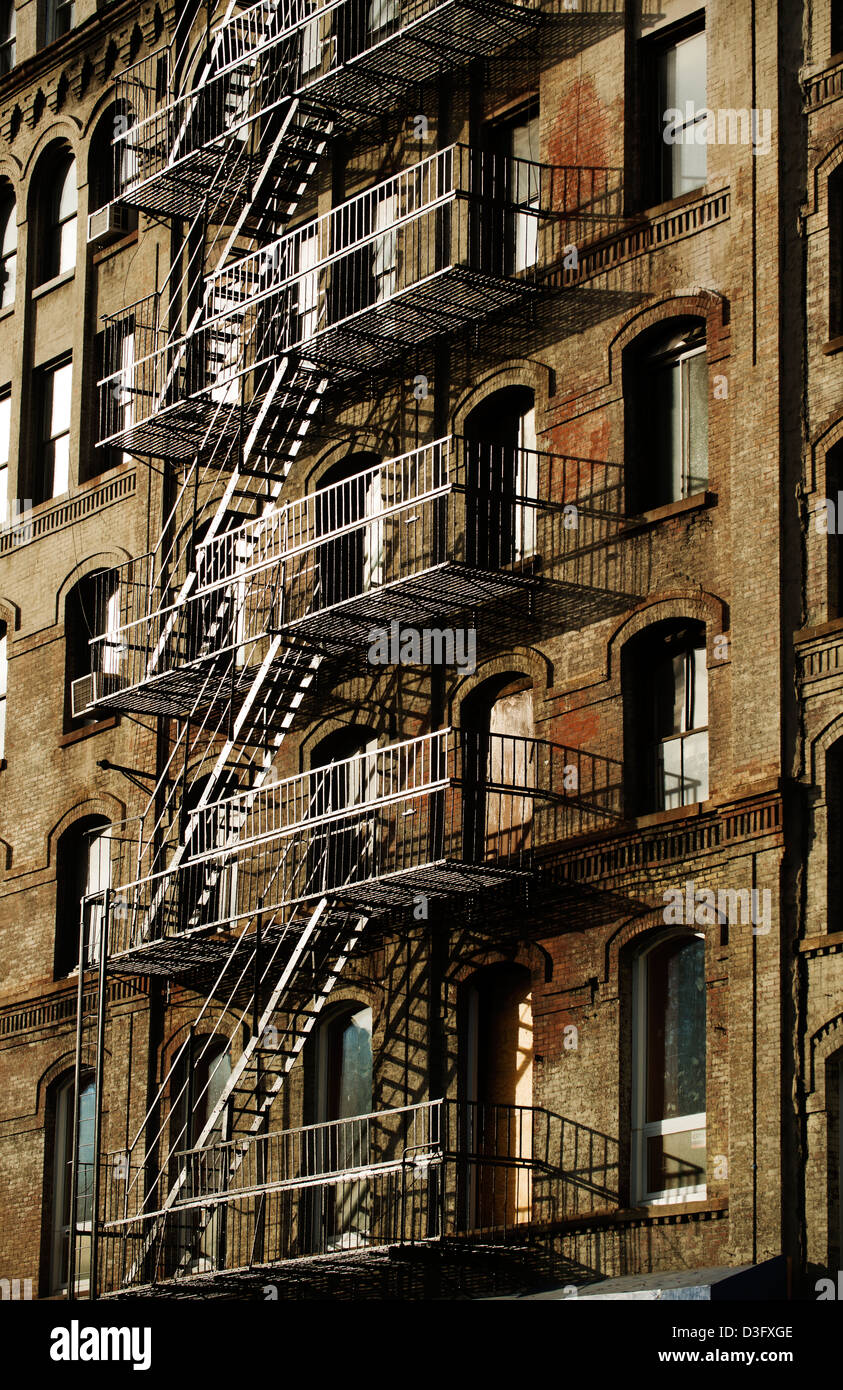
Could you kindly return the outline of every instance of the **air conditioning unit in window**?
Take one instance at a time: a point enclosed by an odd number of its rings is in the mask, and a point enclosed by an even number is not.
[[[87,713],[91,713],[98,702],[121,688],[120,678],[116,674],[95,672],[71,681],[71,714],[73,719],[80,718]]]
[[[71,683],[71,714],[74,719],[81,717],[95,704],[97,697],[97,674],[93,673],[77,679]]]
[[[88,244],[100,244],[129,232],[133,226],[132,210],[123,203],[113,202],[88,215]]]

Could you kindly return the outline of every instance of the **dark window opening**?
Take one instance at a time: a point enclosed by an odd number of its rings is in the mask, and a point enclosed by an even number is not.
[[[54,967],[54,977],[59,980],[75,971],[79,963],[80,939],[84,899],[89,895],[101,894],[109,887],[111,842],[109,837],[110,823],[104,817],[90,816],[73,823],[59,838],[56,855],[56,925]],[[104,903],[94,895],[84,908],[85,915],[83,945],[85,969],[97,964],[101,928],[104,917]]]
[[[650,331],[625,350],[623,367],[626,432],[627,507],[632,513],[642,512],[704,492],[708,482],[708,373],[704,322],[689,318]]]
[[[706,36],[702,14],[664,35],[644,40],[641,46],[642,114],[641,137],[641,167],[644,205],[660,204],[704,186],[707,174],[706,143],[697,143],[704,133],[706,114]]]
[[[537,496],[538,480],[534,395],[530,388],[508,387],[494,393],[471,411],[465,422],[466,563],[485,569],[497,570],[531,557],[536,551],[536,509],[533,504]]]
[[[629,814],[637,815],[679,808],[706,800],[709,795],[708,758],[708,687],[704,626],[699,623],[678,624],[662,622],[631,640],[623,652],[623,684],[624,688],[626,792]]]

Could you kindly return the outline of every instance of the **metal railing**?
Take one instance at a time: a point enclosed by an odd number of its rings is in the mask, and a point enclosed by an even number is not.
[[[255,401],[264,368],[292,352],[330,371],[337,382],[377,367],[409,345],[453,331],[519,299],[536,287],[542,273],[560,259],[567,245],[615,224],[621,207],[611,170],[545,165],[454,144],[391,177],[264,247],[212,273],[206,280],[202,313],[185,336],[151,348],[148,337],[128,351],[137,317],[154,326],[161,316],[151,303],[122,312],[108,321],[106,343],[113,350],[100,383],[102,445],[138,445],[138,424],[197,398],[238,405]],[[124,422],[129,402],[132,425]]]
[[[454,437],[415,449],[278,508],[199,544],[192,558],[197,584],[179,598],[181,574],[172,571],[166,590],[154,577],[155,555],[147,555],[98,576],[90,663],[102,697],[119,704],[119,696],[179,673],[182,699],[195,700],[194,684],[183,680],[184,670],[233,653],[242,666],[255,659],[268,635],[281,629],[330,653],[368,646],[372,623],[404,618],[414,624],[476,608],[533,581],[540,565],[543,576],[564,574],[564,561],[609,539],[620,513],[620,469],[615,465]]]
[[[177,1202],[169,1210],[141,1211],[139,1182],[130,1208],[124,1198],[131,1181],[123,1155],[105,1156],[101,1189],[105,1196],[98,1231],[104,1291],[199,1273],[231,1271],[278,1260],[443,1240],[490,1243],[589,1211],[610,1210],[618,1204],[618,1140],[539,1107],[453,1100],[435,1101],[282,1131],[218,1141],[174,1154],[174,1165],[185,1174]],[[145,1259],[136,1259],[145,1239],[149,1247]],[[156,1221],[154,1242],[147,1238]]]
[[[537,3],[512,3],[508,0],[389,0],[331,0],[323,4],[315,0],[260,0],[211,31],[208,59],[191,91],[174,91],[175,65],[166,47],[135,63],[117,78],[116,97],[127,118],[114,139],[119,197],[154,209],[161,204],[160,179],[190,181],[200,190],[232,137],[248,142],[254,122],[265,118],[285,100],[298,95],[355,125],[382,109],[385,92],[397,99],[405,88],[449,67],[501,51],[542,21]]]
[[[540,847],[603,827],[620,816],[621,765],[611,760],[534,738],[447,729],[354,755],[319,768],[217,800],[189,814],[176,837],[139,845],[137,821],[114,827],[111,835],[109,952],[113,959],[162,941],[176,943],[187,934],[232,927],[239,922],[293,913],[296,907],[324,895],[366,909],[408,902],[420,888],[433,895],[465,892],[533,869]],[[179,851],[175,868],[167,863]],[[98,904],[101,893],[85,901]]]

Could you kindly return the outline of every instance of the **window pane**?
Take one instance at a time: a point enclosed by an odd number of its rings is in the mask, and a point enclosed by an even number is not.
[[[54,369],[50,375],[52,379],[49,436],[53,438],[69,431],[72,393],[72,363],[67,363]]]
[[[64,435],[55,441],[53,445],[53,469],[51,497],[59,497],[68,491],[69,483],[69,435]]]
[[[700,729],[708,727],[708,683],[705,647],[701,646],[694,649],[690,654],[692,693],[692,699],[690,703],[691,729]]]
[[[11,404],[10,393],[0,396],[0,465],[5,465],[9,462],[10,444]]]
[[[654,1193],[704,1186],[706,1169],[706,1130],[702,1128],[673,1134],[652,1136],[647,1139],[647,1192]]]
[[[0,637],[0,698],[5,697],[7,692],[7,636],[4,631]]]
[[[8,481],[9,471],[7,465],[0,465],[0,526],[5,526],[11,522],[8,507]]]
[[[651,1122],[704,1112],[706,1092],[705,1061],[705,1037],[706,1015],[703,941],[697,938],[673,943],[654,949],[647,958],[647,1076],[646,1121]]]
[[[59,238],[58,255],[58,268],[56,273],[60,274],[75,267],[76,258],[77,220],[75,216],[62,223],[58,234]]]
[[[686,102],[691,102],[696,113],[706,107],[706,36],[704,31],[676,44],[665,56],[666,64],[666,90],[667,104],[681,110],[684,116]]]
[[[706,354],[703,350],[683,361],[684,441],[683,497],[705,489],[708,479],[708,377]]]
[[[59,197],[58,208],[58,220],[63,221],[78,211],[78,195],[76,177],[76,162],[72,159],[63,176]]]
[[[372,1105],[372,1010],[366,1007],[351,1017],[342,1029],[338,1042],[340,1046],[338,1102],[336,1119],[369,1113]]]
[[[682,118],[680,126],[672,134],[672,143],[665,143],[666,162],[665,166],[666,178],[662,194],[666,198],[675,197],[703,185],[706,177],[706,146],[695,142],[695,132],[699,124],[699,115],[706,110],[706,36],[703,32],[681,42],[665,52],[662,57],[660,91],[661,98],[660,123],[668,110],[679,110]],[[663,136],[665,127],[662,123],[661,130]]]
[[[681,495],[681,422],[679,376],[677,364],[671,363],[654,369],[651,380],[652,392],[649,402],[643,401],[645,410],[652,410],[650,418],[654,451],[653,465],[655,472],[656,490],[652,499],[659,504],[680,499]]]

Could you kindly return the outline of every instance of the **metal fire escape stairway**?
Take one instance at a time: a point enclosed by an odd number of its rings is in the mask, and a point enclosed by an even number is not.
[[[200,1145],[214,1132],[221,1115],[229,1111],[236,1125],[247,1124],[250,1133],[258,1132],[359,938],[367,919],[332,913],[323,897],[304,921],[285,922],[268,948],[262,945],[261,923],[240,978],[251,970],[255,985],[242,1013],[252,1012],[252,1033],[197,1138]],[[294,212],[327,145],[331,128],[291,97],[246,195],[230,199],[227,210],[211,186],[199,219],[204,242],[210,205],[215,224],[232,227],[212,264],[205,263],[203,295],[175,349],[162,400],[171,397],[181,363],[201,319],[218,306],[209,303],[213,273],[246,248],[243,240],[278,235],[279,225]],[[210,540],[234,512],[246,518],[274,505],[324,389],[324,378],[302,399],[281,441],[270,417],[279,394],[289,381],[297,388],[298,365],[285,358],[270,367],[268,385],[205,532]],[[292,721],[315,662],[291,651],[289,679],[282,683],[275,672],[269,683],[274,701],[286,700],[281,719],[276,706],[271,748],[265,743],[262,699],[281,644],[276,637],[261,661],[218,749],[192,817],[194,821],[235,766],[257,790],[268,774],[273,757]],[[250,345],[243,341],[242,318],[234,317],[206,355],[202,366],[212,378]],[[254,84],[255,59],[228,79],[224,108],[227,119],[238,116]],[[226,50],[225,30],[243,26],[232,4],[217,34],[197,100],[211,76],[215,56]],[[215,411],[207,434],[213,443],[204,461],[199,450],[189,471],[211,473],[227,442],[214,442]],[[168,874],[176,873],[190,848],[191,818],[168,865]],[[162,1206],[163,1213],[175,1206],[188,1172],[182,1167]],[[178,740],[187,750],[191,725],[203,725],[195,705],[189,711]],[[182,578],[176,604],[185,600],[198,581],[195,567]],[[246,924],[220,974],[234,973],[234,957],[251,924]],[[268,31],[281,5],[258,7]],[[227,141],[236,162],[241,142],[236,128]],[[129,1158],[148,1138],[145,1123],[129,1150]],[[280,1043],[270,1048],[265,1039],[280,1021]],[[171,1067],[149,1112],[153,1112],[173,1074]],[[158,1174],[162,1179],[173,1158],[168,1150]],[[230,675],[227,669],[217,678],[223,686]],[[171,796],[164,803],[178,812]]]
[[[184,305],[166,336],[169,364],[151,415],[175,415],[146,452],[188,465],[170,518],[196,532],[200,486],[217,498],[203,509],[203,545],[238,521],[273,511],[328,383],[325,374],[292,355],[273,352],[272,331],[258,320],[248,333],[246,313],[216,300],[215,273],[248,257],[251,247],[274,241],[307,190],[332,133],[327,104],[310,104],[297,88],[299,40],[314,14],[304,3],[291,14],[284,0],[268,0],[239,13],[231,0],[194,90],[172,99],[146,163],[164,165],[140,178],[137,206],[187,225],[184,248],[156,299],[156,325],[162,304]],[[231,946],[199,957],[199,974],[184,943],[172,935],[154,967],[141,950],[117,956],[110,970],[201,982],[211,963],[216,972],[190,1029],[190,1039],[218,1013],[210,1037],[218,1036],[227,1010],[240,1009],[228,1041],[234,1044],[249,1027],[248,1040],[210,1107],[192,1147],[198,1151],[224,1127],[232,1137],[265,1131],[271,1108],[366,927],[367,915],[337,910],[322,896],[305,916],[249,913]],[[194,830],[203,812],[233,779],[248,795],[264,786],[320,659],[283,643],[277,632],[239,669],[236,649],[224,663],[210,659],[198,689],[179,711],[180,729],[145,815],[147,847],[162,839],[172,846],[142,935],[155,942],[159,920],[191,854]],[[194,1189],[190,1163],[160,1117],[174,1102],[172,1088],[184,1046],[168,1068],[127,1151],[129,1176],[123,1198],[124,1216],[112,1228],[124,1237],[122,1285],[157,1277],[172,1212],[206,1207],[213,1193]],[[187,546],[187,560],[175,556],[166,526],[155,554],[159,581],[175,593],[170,617],[150,659],[148,678],[154,679],[179,611],[201,583],[201,544]],[[208,108],[223,108],[222,129],[208,125],[203,147],[203,95],[212,88]],[[270,100],[261,105],[261,54],[270,51]],[[225,868],[211,862],[202,889],[207,898],[220,884]],[[182,808],[189,777],[202,790],[186,816]],[[180,455],[177,442],[180,421],[187,424],[190,450]],[[229,622],[226,596],[210,622]],[[278,37],[283,31],[291,47],[284,66]],[[194,1246],[213,1217],[209,1211],[194,1232]],[[234,683],[239,693],[235,706],[225,696]],[[198,349],[199,371],[185,366]],[[214,726],[211,712],[226,711]],[[183,771],[174,777],[177,756]]]

